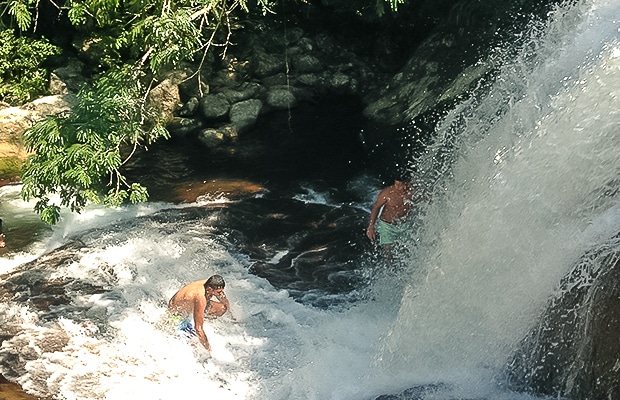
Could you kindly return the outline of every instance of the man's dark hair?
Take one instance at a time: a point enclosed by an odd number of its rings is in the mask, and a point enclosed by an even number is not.
[[[213,275],[205,282],[204,287],[206,289],[210,287],[210,288],[215,289],[221,289],[225,288],[225,282],[222,276],[218,275]]]
[[[394,181],[407,182],[411,182],[412,178],[412,174],[406,171],[397,171],[392,175],[393,183]]]

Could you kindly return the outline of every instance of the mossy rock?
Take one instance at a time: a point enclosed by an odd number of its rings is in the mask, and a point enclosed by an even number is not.
[[[0,158],[0,180],[12,180],[20,176],[23,164],[23,160],[16,157],[7,157],[3,158]]]

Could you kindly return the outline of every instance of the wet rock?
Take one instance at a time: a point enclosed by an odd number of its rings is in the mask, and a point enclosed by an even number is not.
[[[366,213],[356,208],[344,206],[336,208],[319,204],[311,204],[293,200],[273,199],[264,197],[246,200],[218,213],[219,221],[234,243],[242,247],[242,252],[249,255],[254,260],[250,272],[267,279],[277,288],[286,289],[294,298],[301,299],[310,291],[319,290],[323,293],[342,293],[356,289],[359,284],[359,277],[354,272],[360,265],[354,254],[364,254],[369,244],[363,233],[367,217]],[[311,302],[317,306],[326,306],[334,304],[324,304],[320,295]]]
[[[320,60],[312,55],[304,54],[299,57],[295,58],[293,62],[293,66],[296,72],[301,73],[310,73],[322,71],[324,67]]]
[[[315,74],[302,74],[297,77],[297,81],[303,85],[309,86],[311,86],[309,87],[316,86],[320,83],[320,78]]]
[[[618,370],[620,355],[620,342],[617,334],[620,328],[620,233],[603,246],[584,255],[582,259],[562,281],[557,296],[551,300],[539,323],[522,342],[519,349],[507,367],[505,379],[510,389],[555,397],[577,399],[620,399],[620,377]]]
[[[177,202],[182,202],[191,203],[196,202],[198,198],[214,199],[223,196],[229,199],[235,199],[266,192],[265,188],[254,182],[246,180],[214,179],[215,180],[187,182],[183,188],[175,188],[173,197],[170,200]]]
[[[260,84],[255,82],[244,82],[236,87],[227,88],[229,87],[222,88],[220,93],[225,96],[229,103],[235,103],[254,98],[259,98],[266,89]]]
[[[17,384],[10,382],[4,377],[0,374],[0,396],[7,400],[40,400],[39,398],[29,395],[20,388]]]
[[[291,108],[297,106],[297,100],[294,95],[288,87],[276,87],[268,93],[266,100],[267,104],[272,108],[281,110]]]
[[[178,112],[178,115],[182,117],[190,117],[195,115],[197,111],[199,106],[199,102],[198,98],[194,96],[189,99]]]
[[[216,120],[220,120],[227,116],[230,108],[230,105],[226,98],[221,94],[215,94],[211,95],[207,95],[200,99],[200,111],[202,115],[206,120],[211,121]]]
[[[185,118],[175,117],[167,126],[167,130],[175,137],[184,137],[189,135],[200,130],[204,126],[203,122],[199,119],[195,118]]]
[[[422,400],[428,398],[432,398],[434,394],[450,388],[444,384],[429,384],[427,385],[421,385],[412,387],[403,391],[403,392],[396,394],[385,394],[377,397],[373,400]],[[461,400],[468,400],[466,399],[458,398]]]
[[[198,140],[206,147],[212,150],[222,146],[235,144],[238,138],[238,133],[235,126],[229,124],[216,128],[209,128],[199,131]]]
[[[254,125],[260,113],[263,106],[263,101],[256,99],[252,99],[233,104],[230,110],[230,121],[235,127],[237,132],[241,133]]]
[[[364,115],[375,122],[391,125],[405,123],[428,112],[442,102],[454,101],[460,96],[469,96],[477,90],[483,89],[486,81],[492,81],[496,66],[491,58],[481,62],[479,54],[487,52],[496,46],[503,46],[503,42],[514,40],[513,32],[522,30],[536,16],[543,20],[557,1],[541,2],[527,0],[518,2],[487,1],[483,2],[458,1],[453,3],[443,17],[441,22],[408,57],[407,61],[398,72],[389,77],[383,85],[379,85],[369,96]],[[443,7],[440,1],[434,4],[439,8]]]
[[[104,293],[103,287],[71,279],[58,278],[52,276],[56,266],[73,262],[75,258],[79,256],[84,243],[77,241],[73,241],[31,262],[21,265],[10,272],[0,277],[4,283],[0,295],[1,301],[12,301],[29,304],[41,313],[42,317],[54,315],[54,306],[67,305],[72,302],[71,293],[80,292],[86,294]]]
[[[258,78],[262,78],[274,75],[281,72],[284,72],[286,68],[286,62],[285,58],[279,56],[274,54],[268,54],[261,52],[256,55],[254,61],[251,65],[254,65],[253,72]]]
[[[329,89],[336,93],[340,94],[344,94],[353,93],[357,91],[357,84],[356,80],[345,74],[340,72],[337,72],[331,76],[331,78],[327,81],[328,83]]]
[[[278,86],[289,86],[295,83],[296,79],[295,75],[293,75],[282,72],[282,73],[277,74],[264,78],[263,82],[268,90],[272,89]]]

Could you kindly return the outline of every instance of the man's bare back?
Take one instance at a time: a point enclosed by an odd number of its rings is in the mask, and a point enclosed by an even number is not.
[[[195,331],[200,341],[209,352],[211,348],[203,328],[204,318],[217,318],[230,310],[230,304],[224,292],[225,283],[219,275],[215,275],[207,280],[201,280],[190,283],[181,288],[169,301],[168,305],[168,309],[171,314],[177,315],[183,317],[193,317]]]

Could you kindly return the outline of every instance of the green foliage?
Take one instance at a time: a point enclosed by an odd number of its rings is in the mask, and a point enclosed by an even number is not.
[[[163,17],[150,16],[133,25],[132,29],[121,34],[117,42],[119,46],[140,43],[151,51],[149,68],[153,71],[158,71],[167,67],[177,65],[183,60],[191,59],[201,46],[201,32],[192,21],[189,10],[181,9],[170,13]]]
[[[377,0],[376,7],[376,11],[378,16],[382,16],[385,12],[385,2],[389,6],[390,10],[394,12],[398,11],[398,9],[399,5],[404,4],[405,4],[407,0]]]
[[[122,167],[136,148],[168,135],[167,131],[150,115],[145,103],[150,85],[141,86],[143,77],[155,77],[184,61],[198,61],[197,70],[201,69],[207,52],[217,49],[224,55],[242,14],[258,10],[267,14],[276,3],[286,4],[272,0],[68,0],[59,3],[74,27],[90,37],[88,44],[100,46],[97,67],[104,72],[92,86],[83,88],[78,95],[79,101],[70,113],[48,117],[33,126],[25,135],[27,147],[34,154],[26,161],[22,176],[22,197],[26,200],[37,199],[35,209],[44,221],[53,224],[59,220],[61,208],[66,207],[79,212],[89,201],[117,207],[127,201],[134,202],[145,201],[148,197],[148,191],[138,183],[129,183],[122,173]],[[23,31],[32,28],[33,22],[37,21],[36,0],[0,1],[0,25],[8,20]],[[372,9],[374,4],[377,14],[384,12],[385,3],[394,11],[404,0],[362,0],[354,2],[348,0],[343,3],[346,7]]]
[[[5,157],[0,159],[0,180],[4,180],[6,179],[10,180],[20,176],[22,167],[22,162],[19,158],[15,157]]]
[[[2,17],[2,23],[0,24],[1,28],[10,27],[15,23],[20,30],[25,31],[30,28],[33,20],[33,14],[35,13],[37,1],[35,0],[11,0],[9,1],[0,1],[0,17]]]
[[[97,36],[102,39],[105,34],[119,54],[130,55],[131,60],[123,60],[130,62],[138,61],[141,65],[146,65],[151,73],[157,74],[161,69],[168,69],[177,65],[182,61],[192,61],[198,56],[214,47],[226,47],[240,12],[248,12],[248,0],[225,1],[219,0],[129,0],[122,2],[115,0],[70,0],[66,4],[68,17],[75,26],[91,33],[97,30]],[[255,6],[263,10],[268,10],[275,0],[258,0]]]
[[[47,92],[47,72],[39,67],[48,56],[60,53],[59,49],[43,39],[37,40],[24,37],[16,38],[11,30],[0,31],[0,100],[13,105],[20,105],[33,99]]]
[[[146,123],[155,120],[143,106],[144,91],[135,75],[135,70],[126,67],[109,71],[99,78],[93,87],[85,87],[78,94],[79,101],[71,113],[49,117],[37,123],[25,133],[25,139],[28,150],[34,153],[24,164],[22,196],[25,200],[38,199],[35,208],[45,223],[54,224],[59,220],[61,207],[68,207],[73,211],[80,212],[89,201],[110,206],[119,206],[128,199],[134,203],[148,200],[147,189],[136,183],[129,183],[121,171],[122,165],[137,146],[149,144],[160,138],[168,138],[168,132],[156,122]],[[51,200],[50,195],[58,196],[57,203]]]

